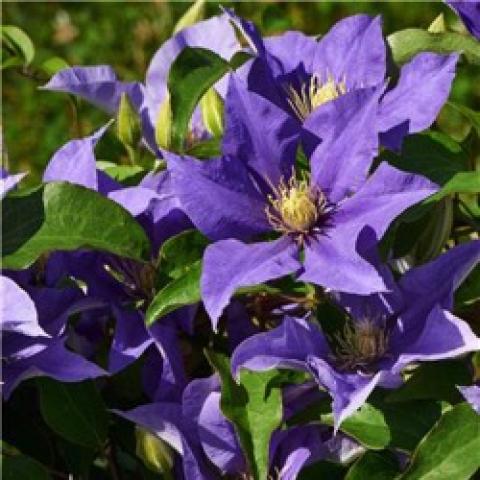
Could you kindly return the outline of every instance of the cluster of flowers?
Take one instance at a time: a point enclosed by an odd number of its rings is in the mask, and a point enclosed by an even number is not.
[[[54,252],[24,271],[3,271],[1,278],[3,347],[3,395],[8,398],[21,381],[41,374],[66,383],[116,374],[142,357],[143,389],[151,403],[117,413],[157,436],[176,453],[163,456],[168,466],[187,479],[217,478],[224,474],[248,478],[247,463],[234,427],[220,410],[221,386],[218,374],[202,379],[197,365],[192,365],[191,336],[206,329],[227,340],[223,346],[231,357],[231,373],[238,380],[241,370],[262,371],[281,368],[307,372],[304,382],[283,388],[284,421],[320,398],[331,398],[334,428],[313,423],[275,431],[270,442],[270,475],[292,480],[305,465],[327,458],[343,461],[357,454],[361,446],[338,431],[343,421],[360,407],[376,387],[392,389],[402,384],[402,371],[411,364],[458,357],[480,349],[480,341],[465,322],[451,313],[454,292],[480,259],[480,240],[464,243],[398,277],[379,258],[378,243],[393,220],[410,207],[436,193],[439,187],[424,177],[396,169],[386,162],[374,163],[381,148],[399,149],[405,136],[429,128],[449,94],[458,56],[420,53],[402,67],[395,85],[388,80],[386,50],[379,18],[357,15],[340,21],[319,41],[295,31],[263,39],[251,23],[226,10],[223,14],[181,30],[158,50],[148,69],[145,83],[119,81],[110,66],[68,68],[57,73],[44,88],[78,95],[114,115],[126,95],[142,122],[142,141],[167,168],[147,174],[137,186],[122,186],[97,167],[94,149],[111,124],[87,137],[70,141],[54,154],[44,173],[44,182],[65,181],[94,190],[125,207],[145,229],[151,242],[151,263],[141,263],[97,251]],[[170,66],[185,46],[207,48],[227,60],[241,50],[252,57],[214,86],[224,103],[225,120],[220,155],[207,160],[172,152],[155,140],[155,125],[168,97],[167,81]],[[156,294],[157,253],[167,239],[195,228],[211,241],[204,251],[200,286],[203,305],[182,306],[147,328],[144,311]],[[285,278],[310,284],[310,297],[287,297],[273,303],[268,295],[237,296],[239,289]],[[328,336],[320,326],[330,319],[315,318],[314,302],[327,302],[343,313],[344,325]],[[210,137],[198,110],[190,123],[189,145]],[[106,370],[93,361],[97,347],[111,336]],[[2,193],[14,187],[23,176],[2,174]],[[465,395],[480,410],[478,387],[465,387]],[[236,29],[246,38],[247,46],[238,44]],[[75,324],[67,320],[78,313]]]

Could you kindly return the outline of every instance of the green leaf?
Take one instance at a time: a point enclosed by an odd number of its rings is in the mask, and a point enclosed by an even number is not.
[[[212,86],[203,97],[200,102],[203,122],[208,132],[215,137],[221,137],[223,133],[223,127],[224,107],[223,100]]]
[[[455,303],[461,308],[467,307],[471,305],[480,300],[480,265],[477,265],[455,293]]]
[[[187,155],[192,156],[198,159],[209,159],[221,155],[221,139],[214,137],[202,142],[196,143],[186,151]]]
[[[181,307],[194,304],[201,300],[200,290],[201,260],[191,264],[185,273],[169,283],[158,292],[149,306],[146,313],[145,318],[146,324],[149,326],[160,318]]]
[[[413,450],[419,441],[438,419],[441,413],[441,407],[438,402],[430,401],[422,401],[395,403],[386,403],[380,393],[375,393],[370,400],[366,403],[356,412],[345,420],[340,426],[340,430],[354,438],[367,448],[374,450],[382,450],[388,447],[393,447],[408,451]],[[320,413],[320,421],[333,426],[333,415],[329,413]]]
[[[77,383],[63,383],[47,378],[42,378],[37,380],[40,393],[40,410],[45,421],[52,430],[62,437],[73,443],[87,447],[99,449],[103,448],[108,432],[108,415],[101,397],[92,381],[88,381]]]
[[[316,463],[312,465],[308,465],[302,469],[298,477],[298,480],[344,480],[345,472],[346,470],[344,466],[328,461],[322,461]]]
[[[170,102],[172,118],[171,133],[172,148],[176,151],[183,152],[185,140],[187,136],[191,117],[196,106],[208,89],[230,70],[231,66],[228,62],[216,54],[206,49],[187,47],[177,56],[171,67],[168,80],[168,90],[170,94]]]
[[[345,477],[345,480],[392,480],[399,472],[399,466],[395,457],[391,452],[385,451],[378,452],[374,451],[367,451],[361,458],[356,461],[350,469]]]
[[[222,384],[221,389],[221,409],[225,416],[233,422],[254,479],[263,480],[267,478],[269,466],[269,446],[272,432],[281,425],[283,414],[281,392],[280,388],[272,385],[279,372],[275,370],[264,372],[253,372],[242,370],[240,376],[240,385],[231,377],[229,360],[224,355],[208,351],[207,356],[210,362],[220,375]]]
[[[193,263],[201,259],[204,251],[209,242],[206,237],[196,230],[187,230],[166,240],[163,244],[160,251],[160,259],[161,271],[173,279],[177,279],[184,275]]]
[[[205,14],[205,8],[206,0],[196,0],[188,9],[184,14],[178,21],[175,26],[173,33],[177,33],[183,29],[193,25],[203,19]]]
[[[49,58],[42,63],[41,68],[47,75],[52,76],[61,70],[70,66],[67,61],[60,57],[55,56]]]
[[[400,155],[387,151],[382,153],[381,158],[385,159],[394,166],[402,170],[420,174],[425,176],[434,182],[442,186],[441,190],[424,202],[427,203],[435,202],[448,195],[459,193],[480,193],[480,171],[469,170],[467,156],[460,145],[449,137],[439,132],[430,131],[425,133],[410,136],[406,138]]]
[[[468,60],[473,64],[480,65],[480,43],[471,36],[467,36],[452,32],[438,33],[432,33],[425,30],[414,28],[410,28],[404,30],[398,31],[388,36],[387,39],[391,49],[394,62],[398,64],[404,64],[417,54],[423,52],[431,52],[445,54],[460,52],[464,53]]]
[[[385,398],[387,402],[401,402],[405,401],[433,399],[443,400],[453,403],[461,399],[461,396],[454,385],[463,385],[471,383],[471,375],[465,362],[451,361],[443,361],[445,362],[425,363],[419,366],[402,386],[388,394]]]
[[[29,65],[32,61],[35,55],[35,48],[30,38],[24,31],[17,27],[12,25],[1,25],[2,39],[2,43],[10,52],[13,56],[4,61],[2,59],[2,69],[8,66],[12,66],[16,63],[11,61],[12,57],[18,59],[17,64]]]
[[[480,466],[480,416],[474,412],[468,404],[464,403],[457,405],[443,415],[439,421],[425,437],[414,452],[410,466],[399,478],[403,480],[440,480],[444,479],[467,480],[475,473]]]
[[[118,182],[125,186],[136,186],[143,178],[147,172],[145,169],[138,165],[118,165],[114,163],[110,162],[100,161],[96,162],[98,168],[105,172],[105,173]]]
[[[470,122],[477,132],[478,135],[480,135],[480,112],[471,109],[463,105],[451,101],[447,101],[447,105],[458,111],[460,113]]]
[[[51,480],[51,478],[47,471],[40,463],[29,457],[24,455],[20,455],[10,456],[2,455],[1,470],[3,480]]]
[[[96,192],[80,186],[62,182],[52,182],[29,192],[20,192],[7,196],[2,203],[3,225],[3,268],[22,269],[32,264],[40,255],[55,250],[73,250],[83,248],[103,250],[121,256],[138,260],[147,259],[150,247],[148,239],[143,229],[129,213],[119,205]]]

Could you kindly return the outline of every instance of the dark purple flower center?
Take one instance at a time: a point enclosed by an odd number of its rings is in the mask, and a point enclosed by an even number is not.
[[[156,267],[151,263],[142,263],[127,259],[112,257],[104,267],[109,274],[123,285],[125,292],[131,297],[137,300],[151,300],[155,294]]]
[[[341,369],[348,370],[353,370],[359,367],[365,368],[383,357],[386,353],[388,349],[388,335],[384,327],[373,321],[368,319],[364,319],[346,325],[342,333],[335,337],[336,342],[335,359]]]

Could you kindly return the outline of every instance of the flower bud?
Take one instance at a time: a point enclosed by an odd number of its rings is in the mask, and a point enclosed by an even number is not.
[[[168,475],[174,464],[174,457],[172,449],[161,439],[143,428],[136,427],[136,453],[139,458],[141,458],[146,467],[155,472]]]
[[[205,94],[202,98],[200,103],[203,122],[208,132],[215,137],[220,137],[223,133],[223,125],[224,107],[223,100],[212,86]]]

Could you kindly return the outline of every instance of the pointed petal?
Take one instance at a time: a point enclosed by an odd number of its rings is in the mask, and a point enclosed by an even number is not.
[[[180,346],[179,337],[176,327],[167,324],[167,318],[165,322],[158,322],[149,328],[149,332],[155,341],[155,345],[163,360],[162,372],[158,379],[158,385],[154,397],[155,400],[168,401],[173,400],[178,401],[181,397],[184,388],[187,382],[182,353]]]
[[[362,241],[365,236],[363,232],[354,229],[350,231],[337,231],[311,239],[305,245],[304,273],[299,277],[299,281],[310,282],[336,291],[363,295],[368,295],[372,293],[386,291],[387,287],[378,269],[365,258],[360,250]]]
[[[387,132],[396,127],[403,124],[408,124],[408,129],[405,133],[414,133],[428,128],[434,121],[440,109],[447,100],[455,74],[455,67],[459,56],[455,54],[449,56],[430,53],[419,53],[410,62],[402,67],[399,80],[396,86],[386,93],[380,104],[378,125],[381,132]],[[398,138],[386,146],[398,147]],[[386,136],[382,136],[382,140],[386,140]]]
[[[139,358],[143,353],[153,342],[146,330],[142,316],[137,311],[133,310],[129,311],[121,308],[114,308],[116,320],[115,333],[110,349],[109,356],[109,371],[115,374]]]
[[[202,404],[200,413],[198,419],[198,431],[200,442],[205,453],[211,462],[218,467],[223,474],[230,474],[234,475],[245,470],[245,459],[243,454],[233,426],[225,417],[222,413],[220,407],[220,392],[211,392]]]
[[[375,85],[383,81],[385,76],[386,58],[385,42],[383,41],[381,20],[380,16],[373,18],[366,15],[354,15],[336,23],[328,33],[319,41],[314,62],[314,71],[325,76],[330,74],[337,80],[345,79],[348,88],[356,88]]]
[[[235,158],[223,157],[200,162],[190,157],[181,157],[165,152],[169,168],[172,173],[174,188],[181,204],[182,208],[199,230],[213,240],[232,237],[243,239],[271,230],[265,214],[266,199],[257,191],[244,165]]]
[[[109,113],[115,113],[118,107],[122,93],[128,93],[130,98],[134,105],[140,106],[143,100],[142,87],[136,82],[122,82],[118,80],[115,72],[110,66],[106,65],[82,67],[77,66],[61,70],[54,75],[46,85],[41,88],[46,90],[55,91],[68,93],[79,96],[107,111]]]
[[[231,156],[252,168],[264,182],[275,185],[279,184],[281,177],[290,178],[297,147],[299,128],[298,122],[279,107],[253,92],[248,90],[247,84],[235,75],[231,75],[226,100],[226,123],[222,149],[224,155]]]
[[[318,41],[313,37],[308,36],[298,31],[287,31],[285,33],[265,38],[264,41],[267,51],[281,62],[285,73],[289,73],[297,69],[299,64],[303,64],[304,70],[310,74],[314,73],[313,64],[315,53],[318,48]]]
[[[415,299],[419,302],[432,306],[437,302],[441,304],[444,308],[449,309],[453,307],[453,293],[461,284],[472,270],[480,261],[480,240],[474,240],[453,248],[438,257],[434,260],[424,265],[409,270],[401,279],[399,283],[404,296],[410,299]]]
[[[43,182],[58,181],[65,181],[83,186],[90,189],[98,190],[98,184],[96,162],[94,150],[97,143],[110,125],[109,123],[98,130],[90,136],[79,139],[71,140],[59,149],[50,160],[45,170],[43,177]]]
[[[477,413],[480,414],[480,386],[474,385],[470,386],[461,386],[457,387],[460,392],[466,400]]]
[[[274,451],[273,458],[273,470],[278,472],[278,478],[285,480],[295,480],[304,466],[322,460],[327,456],[328,452],[326,445],[323,439],[324,430],[319,425],[306,425],[293,427],[288,429],[274,432],[272,439],[273,444],[278,443]]]
[[[11,175],[7,174],[3,175],[0,179],[0,200],[4,198],[4,197],[10,190],[14,189],[19,182],[25,177],[26,173],[18,173],[20,174]]]
[[[80,356],[66,349],[63,344],[63,339],[52,342],[49,346],[37,354],[10,364],[3,367],[3,394],[5,398],[9,397],[18,384],[24,380],[40,376],[47,376],[62,382],[76,382],[105,375],[108,375],[104,370]]]
[[[135,186],[133,187],[128,187],[113,191],[108,194],[108,198],[120,204],[134,216],[137,216],[146,211],[150,206],[153,200],[159,200],[162,198],[153,190],[139,186]]]
[[[38,319],[37,311],[34,303],[28,294],[13,281],[7,277],[0,276],[0,320],[2,332],[14,332],[33,337],[38,336],[48,337],[48,335],[39,324]]]
[[[204,255],[201,283],[201,292],[205,307],[212,321],[213,329],[217,329],[218,321],[224,309],[228,304],[231,297],[238,288],[255,285],[287,275],[301,269],[301,265],[298,259],[298,247],[286,236],[271,242],[248,244],[232,239],[217,242],[207,248]]]
[[[241,368],[257,371],[262,371],[277,368],[287,368],[307,370],[306,360],[309,355],[322,356],[329,354],[329,348],[323,334],[316,325],[306,320],[289,317],[285,317],[283,323],[278,327],[269,331],[257,334],[249,338],[240,344],[233,353],[231,363],[233,377],[238,377]]]
[[[311,156],[310,160],[312,175],[312,182],[319,186],[327,195],[330,201],[336,203],[359,188],[365,181],[372,162],[378,151],[378,133],[373,126],[376,120],[379,97],[383,90],[383,86],[373,88],[361,89],[350,92],[316,109],[306,120],[304,124],[304,129],[318,138],[321,142]]]
[[[414,339],[409,335],[403,335],[403,331],[397,328],[392,334],[392,349],[397,356],[391,371],[398,372],[405,366],[416,361],[432,361],[455,358],[470,352],[480,350],[480,338],[476,337],[467,323],[437,305],[431,311],[426,319],[422,322],[417,317],[417,323],[422,327]]]
[[[308,358],[308,364],[312,374],[319,384],[329,392],[333,400],[334,427],[336,432],[343,421],[351,415],[364,404],[370,394],[382,379],[383,373],[379,372],[373,376],[366,376],[354,374],[342,374],[333,369],[331,365],[324,360],[313,356]]]

